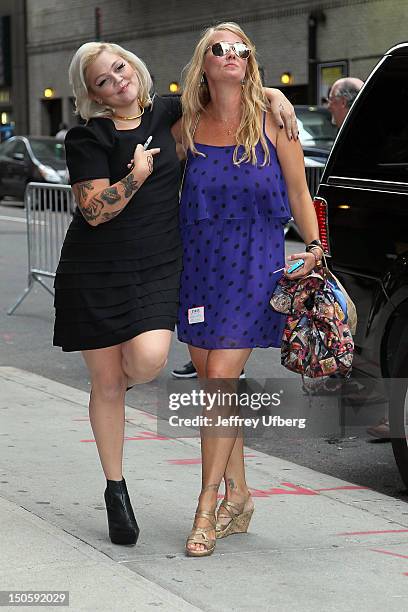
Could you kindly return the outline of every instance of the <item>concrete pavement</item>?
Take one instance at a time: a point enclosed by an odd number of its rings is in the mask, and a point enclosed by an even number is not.
[[[1,531],[0,564],[1,590],[70,590],[70,610],[114,611],[177,610],[307,612],[359,610],[398,612],[404,609],[408,582],[408,506],[404,502],[247,448],[247,472],[256,507],[249,534],[232,536],[218,542],[215,553],[207,559],[193,559],[184,556],[184,541],[191,527],[200,483],[199,440],[192,438],[164,439],[157,435],[157,418],[145,411],[127,408],[125,456],[125,475],[141,531],[137,547],[127,548],[112,545],[107,536],[103,491],[105,486],[87,414],[87,393],[15,368],[1,367],[0,372],[0,519]]]

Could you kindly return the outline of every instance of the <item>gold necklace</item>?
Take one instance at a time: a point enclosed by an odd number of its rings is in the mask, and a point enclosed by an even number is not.
[[[142,109],[141,113],[135,116],[122,116],[115,113],[113,116],[118,119],[121,120],[129,121],[139,119],[143,114],[145,110],[143,106]]]
[[[218,123],[222,123],[228,135],[232,135],[232,133],[235,133],[240,121],[236,116],[232,121],[228,119],[216,119],[211,113],[207,111],[210,116],[213,120],[214,121]]]

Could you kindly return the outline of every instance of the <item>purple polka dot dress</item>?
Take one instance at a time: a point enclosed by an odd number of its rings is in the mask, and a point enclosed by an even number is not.
[[[197,149],[206,157],[188,154],[181,204],[180,216],[183,247],[183,266],[177,327],[179,340],[193,346],[208,349],[224,349],[280,346],[285,320],[284,316],[272,310],[268,302],[281,273],[273,274],[274,270],[284,266],[284,225],[291,217],[286,186],[273,144],[267,139],[270,155],[270,164],[262,167],[263,150],[259,142],[256,147],[258,166],[250,163],[233,164],[234,146],[217,146],[196,144]]]

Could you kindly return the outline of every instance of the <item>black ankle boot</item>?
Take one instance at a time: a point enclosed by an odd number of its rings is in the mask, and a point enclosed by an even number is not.
[[[125,545],[135,545],[139,535],[139,528],[136,521],[131,504],[124,477],[121,481],[117,481],[107,480],[107,486],[104,494],[106,505],[110,539],[114,544]]]

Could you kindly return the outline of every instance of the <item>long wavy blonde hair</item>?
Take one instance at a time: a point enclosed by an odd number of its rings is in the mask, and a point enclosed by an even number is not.
[[[81,45],[72,58],[69,68],[69,80],[72,87],[75,99],[75,114],[80,115],[83,119],[88,120],[93,117],[111,117],[114,113],[114,109],[106,105],[101,105],[91,98],[86,78],[86,70],[104,50],[118,55],[124,59],[132,66],[135,71],[139,81],[139,96],[142,108],[151,105],[150,91],[152,87],[152,80],[149,72],[145,64],[141,59],[131,52],[126,50],[117,44],[104,42],[88,42]]]
[[[270,156],[268,147],[263,130],[263,113],[266,109],[266,102],[255,53],[255,46],[238,24],[231,22],[224,22],[205,30],[196,47],[192,58],[185,68],[183,92],[181,99],[183,108],[182,127],[182,138],[185,148],[191,150],[194,155],[202,155],[196,148],[193,139],[194,131],[199,115],[205,108],[211,99],[209,88],[204,76],[203,67],[206,48],[210,45],[211,38],[215,32],[227,30],[235,34],[252,50],[248,59],[244,83],[242,87],[242,117],[236,136],[237,145],[234,150],[233,159],[234,164],[238,165],[243,162],[252,162],[255,166],[258,162],[255,147],[260,141],[264,154],[263,165],[269,164]],[[244,150],[239,158],[239,149],[241,145]]]

